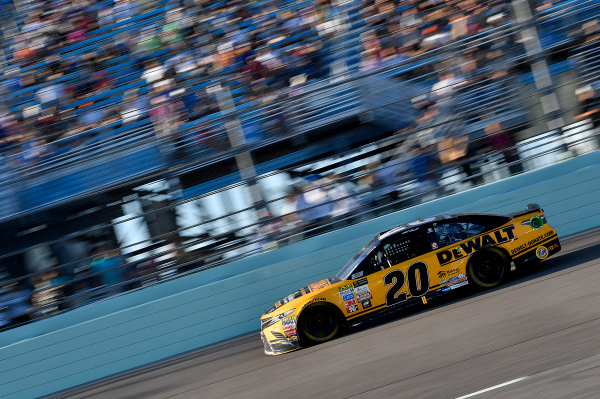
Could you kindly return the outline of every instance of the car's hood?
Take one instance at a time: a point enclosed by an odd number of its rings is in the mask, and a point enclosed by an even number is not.
[[[337,276],[333,276],[325,279],[320,280],[292,293],[281,300],[277,302],[269,309],[264,313],[265,315],[273,312],[282,306],[302,296],[310,293],[314,293],[320,291],[329,286],[335,283],[340,281]]]

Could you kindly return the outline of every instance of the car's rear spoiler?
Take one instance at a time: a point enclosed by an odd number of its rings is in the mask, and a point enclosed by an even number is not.
[[[526,208],[525,210],[509,214],[508,217],[513,218],[514,218],[525,215],[532,212],[537,211],[541,209],[539,205],[537,204],[527,204]]]

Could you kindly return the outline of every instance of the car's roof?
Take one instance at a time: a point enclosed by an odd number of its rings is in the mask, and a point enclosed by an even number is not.
[[[476,216],[474,217],[483,216],[502,216],[500,215],[480,213],[458,213],[456,214],[450,214],[440,215],[423,219],[417,219],[416,221],[395,227],[391,229],[381,233],[378,236],[379,240],[384,239],[408,229],[414,228],[428,223],[460,217],[469,216]]]

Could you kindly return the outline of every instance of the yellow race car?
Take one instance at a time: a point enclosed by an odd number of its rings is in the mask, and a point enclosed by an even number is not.
[[[275,355],[295,350],[305,345],[327,341],[335,337],[343,327],[385,311],[398,309],[420,301],[427,304],[427,300],[466,285],[482,288],[496,287],[507,279],[513,261],[517,268],[541,261],[561,250],[557,232],[547,224],[542,210],[538,205],[530,204],[526,210],[506,216],[482,214],[460,214],[439,216],[406,224],[379,234],[359,252],[337,275],[306,286],[274,304],[261,318],[261,336],[266,354]]]

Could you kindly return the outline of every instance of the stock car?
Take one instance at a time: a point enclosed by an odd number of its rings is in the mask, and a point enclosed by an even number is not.
[[[507,216],[484,214],[459,214],[438,216],[405,224],[379,234],[352,258],[337,275],[313,283],[293,293],[274,304],[261,318],[261,337],[266,355],[279,355],[308,345],[327,341],[335,337],[344,327],[384,312],[402,308],[418,302],[427,303],[427,300],[467,285],[482,289],[493,288],[507,280],[513,261],[517,269],[539,262],[560,251],[561,247],[557,233],[547,222],[542,210],[537,204],[528,204],[525,210]]]

